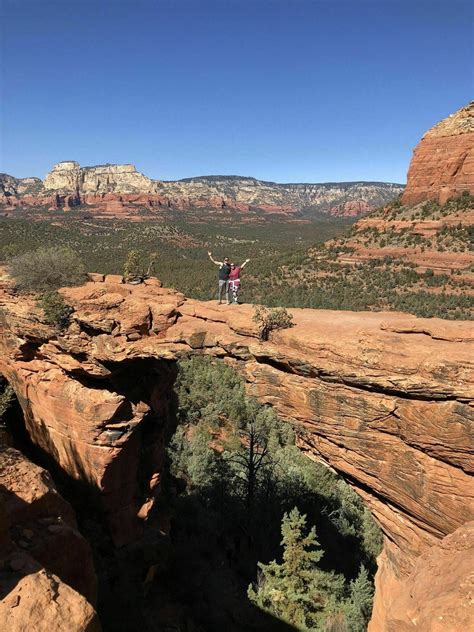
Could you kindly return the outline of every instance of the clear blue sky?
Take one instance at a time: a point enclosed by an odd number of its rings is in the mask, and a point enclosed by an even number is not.
[[[473,3],[462,0],[158,0],[3,0],[1,11],[2,97],[0,170],[21,177],[32,175],[42,177],[59,160],[74,159],[85,165],[130,161],[151,178],[171,179],[208,174],[236,174],[283,182],[365,180],[404,181],[412,150],[426,129],[470,100],[473,93]]]

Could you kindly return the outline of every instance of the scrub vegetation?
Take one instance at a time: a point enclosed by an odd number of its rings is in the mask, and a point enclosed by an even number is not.
[[[174,287],[191,297],[203,300],[217,297],[216,270],[206,254],[210,249],[218,259],[228,255],[238,265],[247,258],[251,260],[242,273],[241,301],[268,307],[301,307],[355,310],[390,310],[403,311],[424,317],[439,317],[449,319],[470,319],[474,313],[474,295],[468,258],[473,246],[473,233],[466,216],[474,207],[474,196],[464,194],[440,207],[435,201],[404,208],[398,200],[370,214],[366,220],[382,222],[380,226],[361,223],[351,228],[352,220],[325,217],[309,223],[283,223],[277,222],[220,224],[216,222],[186,223],[182,215],[167,223],[137,223],[93,218],[78,211],[68,214],[51,212],[49,221],[33,221],[29,219],[0,218],[0,260],[12,264],[12,270],[23,287],[48,283],[54,268],[44,259],[51,243],[87,262],[88,271],[132,275],[155,274],[166,286]],[[442,260],[446,253],[454,253],[460,263],[453,269],[433,269],[429,261]],[[78,261],[70,272],[82,277],[83,269]],[[425,256],[428,262],[421,265],[416,261]],[[64,285],[73,282],[67,273]]]
[[[255,606],[297,630],[330,632],[337,620],[340,632],[364,632],[371,613],[375,559],[381,549],[381,534],[363,503],[347,484],[323,465],[309,460],[296,445],[296,431],[287,423],[279,419],[271,408],[261,405],[245,394],[243,380],[222,361],[198,356],[180,361],[176,390],[179,405],[177,429],[170,442],[171,473],[181,484],[174,508],[174,570],[169,568],[169,577],[174,578],[172,593],[189,607],[197,624],[206,630],[224,629],[226,623],[239,620],[243,629],[259,629]]]

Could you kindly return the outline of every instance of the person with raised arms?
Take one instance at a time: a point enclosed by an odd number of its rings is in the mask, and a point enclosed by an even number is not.
[[[229,288],[232,295],[233,300],[234,304],[238,304],[238,296],[241,288],[241,284],[240,275],[241,271],[244,267],[251,259],[246,259],[241,266],[238,266],[233,263],[230,264],[231,268],[229,276]]]
[[[228,257],[224,257],[223,261],[216,261],[212,256],[212,254],[209,250],[208,255],[210,259],[214,264],[219,266],[218,279],[218,304],[222,304],[223,295],[226,294],[227,304],[230,304],[229,289],[229,277],[231,269],[230,263]]]

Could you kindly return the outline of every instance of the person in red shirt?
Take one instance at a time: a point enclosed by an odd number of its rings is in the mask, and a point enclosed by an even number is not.
[[[240,289],[241,285],[240,276],[241,271],[244,267],[250,260],[246,259],[240,267],[231,262],[231,268],[229,276],[229,289],[232,295],[233,301],[234,304],[238,304],[238,296]]]

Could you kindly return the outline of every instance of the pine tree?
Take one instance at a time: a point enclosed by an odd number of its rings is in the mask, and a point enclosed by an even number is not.
[[[296,507],[289,514],[285,513],[282,522],[282,532],[283,560],[280,565],[275,560],[266,565],[259,562],[260,573],[257,587],[249,586],[248,593],[249,599],[259,607],[300,630],[316,630],[330,593],[339,593],[342,589],[342,584],[330,573],[326,573],[317,567],[324,553],[320,548],[313,526],[305,536],[306,526],[306,515],[301,515]]]
[[[372,583],[370,582],[368,573],[365,567],[361,565],[357,579],[350,581],[350,596],[346,606],[346,615],[350,632],[365,632],[369,620],[371,615],[374,589]]]

